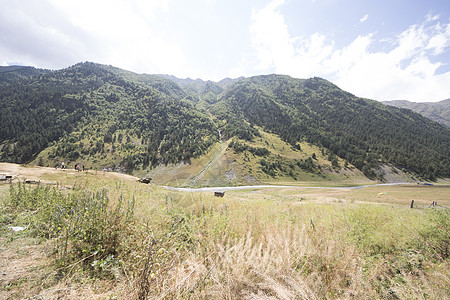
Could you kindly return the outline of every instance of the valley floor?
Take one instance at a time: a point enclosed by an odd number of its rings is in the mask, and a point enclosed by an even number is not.
[[[7,299],[254,299],[450,299],[449,232],[450,183],[443,181],[432,186],[414,184],[376,185],[354,189],[350,183],[340,187],[323,187],[323,182],[315,183],[307,182],[308,186],[248,187],[238,190],[227,189],[223,198],[213,197],[214,188],[185,192],[139,183],[136,177],[122,174],[90,171],[86,172],[0,163],[0,174],[14,174],[15,180],[0,182],[1,216],[0,221],[0,298]],[[53,201],[58,208],[69,205],[73,194],[76,200],[72,212],[85,203],[93,211],[84,222],[82,214],[74,221],[74,215],[68,214],[64,222],[51,226],[62,210],[53,211],[47,201]],[[92,204],[97,199],[105,200],[99,190],[107,191],[108,205],[106,211]],[[19,179],[42,183],[18,186]],[[97,238],[115,249],[96,244]],[[10,227],[23,227],[23,231],[14,231]],[[96,229],[99,236],[86,235]],[[73,230],[77,227],[86,229],[83,233]]]

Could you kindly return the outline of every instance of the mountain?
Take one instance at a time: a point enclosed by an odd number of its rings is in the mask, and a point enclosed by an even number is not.
[[[23,163],[33,160],[40,152],[49,147],[47,157],[56,161],[63,159],[70,160],[84,159],[100,166],[120,165],[128,171],[132,171],[136,165],[147,166],[160,163],[171,163],[199,156],[217,140],[217,130],[215,124],[203,113],[195,110],[190,103],[180,98],[184,93],[175,83],[156,76],[141,76],[115,68],[91,63],[81,63],[66,69],[32,77],[28,80],[9,85],[0,85],[0,123],[1,160]]]
[[[383,179],[384,166],[391,166],[392,170],[410,172],[424,178],[450,177],[450,129],[431,121],[412,111],[384,105],[376,101],[356,97],[321,78],[297,79],[282,75],[266,75],[247,78],[227,79],[217,82],[177,78],[166,75],[138,74],[110,66],[88,63],[80,63],[65,69],[35,74],[22,79],[0,83],[0,160],[23,163],[32,162],[45,165],[54,165],[64,161],[77,161],[93,168],[107,168],[141,174],[179,163],[190,165],[198,172],[204,167],[203,173],[215,158],[222,159],[222,170],[233,164],[235,168],[226,174],[219,172],[222,177],[231,178],[238,175],[251,181],[290,178],[295,181],[306,173],[324,177],[341,174],[345,170],[361,170],[367,177]],[[196,175],[186,171],[183,178],[192,178]]]
[[[32,76],[40,74],[45,74],[50,72],[50,70],[38,69],[33,67],[27,66],[0,66],[0,84],[11,83],[17,81],[17,80],[26,79]]]
[[[450,174],[450,130],[411,111],[383,105],[377,101],[359,98],[340,89],[328,81],[318,78],[302,80],[280,75],[269,75],[247,78],[237,82],[221,96],[221,100],[211,110],[221,119],[227,121],[225,133],[230,136],[237,135],[244,139],[251,139],[254,135],[253,124],[262,127],[267,131],[278,134],[282,139],[293,145],[302,140],[329,149],[332,154],[345,159],[369,176],[374,176],[373,169],[381,162],[387,162],[396,166],[412,170],[426,177],[443,176]]]
[[[410,109],[432,120],[450,127],[450,99],[449,99],[438,102],[429,102],[419,103],[403,100],[383,101],[384,104],[402,108]]]
[[[214,82],[209,80],[205,81],[198,79],[194,80],[189,78],[185,79],[180,79],[174,76],[168,75],[158,75],[172,81],[179,85],[180,87],[190,98],[199,108],[207,108],[209,104],[212,104],[218,101],[218,95],[222,93],[225,89],[233,83],[243,79],[243,77],[236,79],[225,78],[218,82]]]

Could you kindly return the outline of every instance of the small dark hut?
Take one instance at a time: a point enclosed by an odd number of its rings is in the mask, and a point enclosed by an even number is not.
[[[151,182],[152,178],[146,177],[144,178],[140,178],[138,181],[142,183],[149,184]]]

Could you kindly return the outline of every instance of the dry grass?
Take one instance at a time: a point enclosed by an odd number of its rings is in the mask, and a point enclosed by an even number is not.
[[[155,293],[147,296],[153,299],[182,299],[186,298],[199,299],[307,299],[379,299],[383,298],[418,299],[426,296],[432,299],[445,299],[448,295],[449,280],[445,270],[437,270],[430,273],[421,271],[407,272],[403,270],[394,276],[392,272],[397,271],[387,262],[377,261],[368,267],[366,257],[353,245],[341,241],[330,239],[323,233],[316,232],[312,233],[309,228],[288,228],[280,229],[269,228],[257,241],[250,230],[246,236],[230,241],[223,240],[215,241],[213,247],[201,255],[197,253],[191,253],[168,271],[163,279],[151,283]],[[444,289],[440,289],[437,285],[441,285]]]
[[[23,262],[26,271],[13,280],[26,283],[6,289],[7,284],[1,285],[0,298],[30,297],[39,295],[46,299],[100,299],[105,298],[132,299],[449,299],[450,283],[448,248],[450,241],[447,210],[409,209],[410,197],[445,204],[448,187],[420,187],[412,186],[372,187],[358,190],[342,189],[270,189],[227,192],[224,198],[213,197],[211,193],[180,193],[137,183],[133,179],[98,173],[97,176],[74,174],[71,182],[83,190],[96,190],[106,186],[112,206],[116,204],[119,197],[136,200],[134,230],[126,236],[115,277],[94,277],[76,265],[68,276],[58,277],[52,264],[51,241],[34,240],[35,245],[28,249],[31,255],[16,255],[21,240],[31,238],[25,235],[9,241],[12,233],[5,228],[10,225],[8,216],[2,215],[2,250],[6,249],[4,267]],[[28,265],[32,256],[38,263]],[[379,197],[380,188],[386,193]]]
[[[448,259],[433,262],[429,255],[433,254],[413,242],[421,239],[420,233],[424,223],[429,221],[423,211],[399,207],[394,209],[384,206],[366,204],[322,203],[305,203],[299,206],[297,201],[267,195],[265,200],[255,198],[253,193],[237,192],[226,199],[218,199],[202,194],[181,196],[174,193],[171,209],[175,209],[185,217],[186,233],[190,242],[188,249],[173,252],[165,265],[167,269],[151,282],[148,298],[193,299],[364,299],[411,299],[427,297],[431,299],[445,299],[448,295],[450,283],[448,279]],[[166,245],[159,246],[165,250]]]
[[[410,184],[408,185],[386,187],[372,187],[355,191],[352,193],[351,197],[360,201],[366,201],[399,205],[407,205],[411,203],[411,200],[415,200],[415,206],[424,208],[429,206],[433,201],[437,201],[439,205],[446,207],[450,207],[450,184],[436,184],[433,186],[426,186],[414,184]]]

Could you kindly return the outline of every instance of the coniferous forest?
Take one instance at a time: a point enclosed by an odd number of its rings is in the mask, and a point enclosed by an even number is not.
[[[137,74],[109,66],[90,63],[82,63],[57,71],[4,67],[0,71],[0,161],[26,163],[33,161],[44,150],[48,159],[73,161],[93,156],[101,168],[108,165],[119,167],[126,172],[190,160],[204,155],[220,139],[237,138],[246,141],[260,136],[259,129],[277,135],[294,147],[302,141],[328,150],[331,156],[339,157],[357,168],[370,178],[375,176],[374,169],[381,164],[391,165],[430,180],[450,176],[450,129],[409,110],[384,105],[376,101],[357,97],[320,78],[297,79],[281,75],[267,75],[216,82],[175,78],[170,76]],[[265,155],[268,150],[258,149],[258,154]]]

